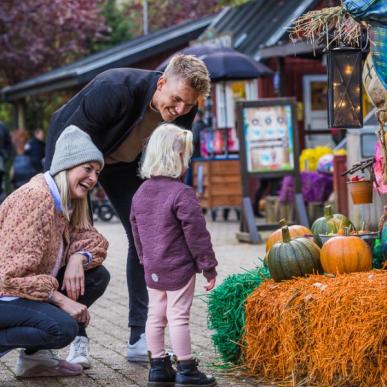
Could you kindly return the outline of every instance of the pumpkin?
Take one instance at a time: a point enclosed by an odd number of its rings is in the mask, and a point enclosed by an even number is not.
[[[333,214],[331,205],[326,205],[324,208],[324,216],[319,218],[313,223],[311,228],[314,235],[314,240],[320,247],[324,244],[318,234],[326,235],[331,234],[335,234],[346,227],[350,227],[352,230],[356,230],[354,226],[347,217],[341,214]]]
[[[356,236],[349,235],[349,228],[346,227],[344,236],[337,236],[330,239],[323,245],[320,256],[322,267],[326,273],[337,274],[349,273],[370,270],[372,266],[372,252],[370,246],[362,239]]]
[[[275,243],[271,248],[268,254],[268,268],[273,279],[278,282],[284,280],[307,275],[307,274],[320,273],[322,272],[320,261],[320,249],[312,240],[302,237],[291,239],[289,229],[286,225],[281,229],[282,235],[282,242]]]
[[[287,222],[286,219],[280,219],[279,223],[281,227],[272,233],[266,242],[266,253],[268,253],[271,247],[276,243],[280,241],[282,241],[282,227],[287,226]],[[293,239],[297,237],[301,237],[307,235],[311,235],[313,234],[311,230],[301,225],[291,225],[293,226],[288,226],[290,237]]]

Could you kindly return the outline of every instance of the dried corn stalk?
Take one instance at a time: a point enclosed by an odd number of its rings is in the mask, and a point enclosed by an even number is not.
[[[314,46],[324,45],[327,49],[342,45],[349,47],[361,47],[362,29],[366,26],[359,23],[347,12],[340,6],[337,7],[325,8],[319,10],[311,11],[301,16],[295,20],[290,31],[290,39],[294,42],[301,39],[309,41]]]

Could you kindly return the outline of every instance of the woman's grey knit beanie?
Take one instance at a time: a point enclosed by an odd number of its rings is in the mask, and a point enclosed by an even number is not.
[[[57,141],[50,169],[51,177],[64,170],[70,169],[81,164],[93,161],[99,162],[102,168],[104,165],[104,160],[103,155],[94,144],[90,136],[85,132],[74,125],[70,125],[62,132]]]

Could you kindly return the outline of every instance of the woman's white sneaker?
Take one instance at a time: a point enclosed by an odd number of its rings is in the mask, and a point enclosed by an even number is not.
[[[71,344],[69,354],[66,360],[73,364],[78,364],[82,366],[82,367],[86,369],[91,367],[91,360],[89,354],[89,338],[82,336],[77,336]]]
[[[55,376],[74,376],[82,374],[83,368],[79,365],[70,363],[57,357],[56,353],[51,350],[40,350],[28,356],[23,349],[19,354],[18,360],[17,360],[15,373],[17,377],[32,377]]]

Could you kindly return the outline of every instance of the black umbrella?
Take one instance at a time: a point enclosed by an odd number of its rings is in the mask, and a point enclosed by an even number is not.
[[[201,59],[206,65],[209,71],[210,75],[212,81],[233,80],[252,79],[259,77],[272,75],[273,71],[263,64],[254,61],[248,56],[228,47],[213,47],[204,45],[202,46],[190,46],[178,52],[189,55],[194,55]],[[169,58],[158,66],[157,70],[164,71],[169,62],[170,58]]]
[[[258,77],[273,75],[273,71],[263,64],[256,62],[246,55],[236,51],[230,52],[216,51],[202,56],[200,57],[206,65],[210,73],[210,76],[213,81],[226,80],[237,80],[254,79]]]

